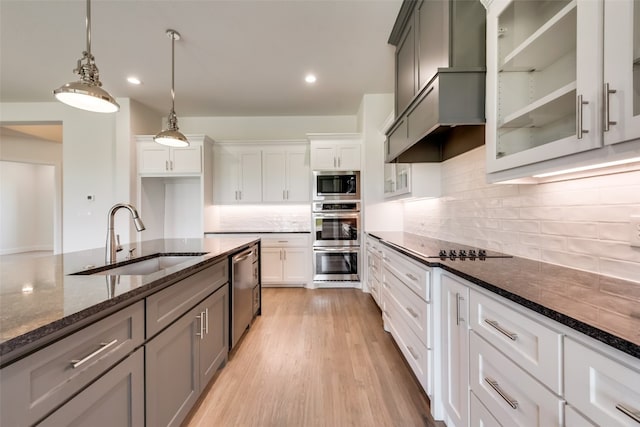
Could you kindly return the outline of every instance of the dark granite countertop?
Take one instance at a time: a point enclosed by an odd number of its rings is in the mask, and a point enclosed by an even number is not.
[[[308,231],[292,230],[280,230],[278,231],[210,231],[203,233],[206,235],[213,235],[236,234],[249,234],[253,235],[258,234],[309,234],[312,232]]]
[[[118,254],[118,261],[122,260],[132,247],[136,248],[134,258],[141,258],[160,253],[201,254],[182,263],[148,275],[126,275],[116,276],[94,275],[69,275],[93,267],[105,266],[105,248],[15,260],[15,256],[0,257],[0,367],[84,326],[135,302],[156,291],[246,247],[259,240],[252,237],[225,237],[221,236],[198,239],[159,239],[124,245],[124,250]]]
[[[440,249],[473,249],[467,246],[402,232],[368,232],[374,237],[379,238],[381,242],[431,267],[440,267],[486,289],[635,357],[640,358],[640,283],[610,277],[518,257],[490,258],[480,261],[442,259],[437,256]],[[487,251],[488,256],[501,254]]]

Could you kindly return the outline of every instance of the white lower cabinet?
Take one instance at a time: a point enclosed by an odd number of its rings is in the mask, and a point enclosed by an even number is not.
[[[562,334],[549,328],[511,308],[504,303],[476,291],[472,290],[470,296],[470,327],[480,336],[497,348],[517,364],[557,394],[562,394],[562,376],[561,372],[562,364]]]
[[[382,281],[382,252],[380,240],[367,235],[366,238],[366,263],[367,267],[366,272],[366,285],[373,298],[380,307],[381,305]]]
[[[441,313],[440,322],[440,334],[441,338],[440,347],[441,374],[442,376],[440,397],[444,413],[444,420],[449,427],[464,427],[468,426],[469,396],[469,349],[468,313],[469,289],[464,280],[443,272],[440,276]]]
[[[470,384],[472,392],[482,401],[490,412],[502,425],[509,426],[554,427],[563,425],[563,411],[564,401],[547,389],[499,351],[472,332],[470,336]]]
[[[480,401],[472,391],[470,394],[470,420],[469,427],[503,427],[489,411]]]
[[[597,427],[585,418],[579,413],[571,406],[567,405],[565,408],[565,427]]]
[[[385,329],[391,333],[420,384],[429,397],[433,396],[433,356],[431,348],[432,330],[430,270],[427,266],[422,266],[400,253],[386,247],[382,250],[382,283],[381,304]]]
[[[310,248],[309,235],[304,233],[285,233],[277,234],[261,235],[261,283],[263,287],[276,286],[304,286],[310,281]]]
[[[640,425],[640,362],[636,359],[620,355],[614,355],[615,349],[604,349],[597,350],[567,337],[565,341],[565,377],[567,402],[578,410],[597,425],[605,427],[630,426],[636,427]]]

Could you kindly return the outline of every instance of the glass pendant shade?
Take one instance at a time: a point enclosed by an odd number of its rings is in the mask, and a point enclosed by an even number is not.
[[[172,59],[171,90],[172,104],[170,112],[168,116],[168,128],[160,132],[154,137],[154,141],[159,144],[172,147],[185,147],[189,146],[189,140],[179,131],[176,114],[174,109],[175,103],[174,77],[175,71],[175,41],[180,39],[180,34],[176,31],[170,29],[166,31],[166,35],[172,40]]]
[[[87,47],[83,54],[82,58],[78,60],[77,67],[73,71],[81,77],[79,81],[68,83],[53,91],[55,97],[60,101],[73,107],[93,112],[108,113],[118,112],[120,106],[108,92],[101,88],[102,84],[99,79],[99,71],[95,63],[95,59],[91,52],[91,13],[90,0],[87,0],[86,5],[86,44]]]

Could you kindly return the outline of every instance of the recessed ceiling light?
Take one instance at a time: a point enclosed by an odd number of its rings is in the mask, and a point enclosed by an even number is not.
[[[130,83],[134,85],[139,85],[142,83],[141,80],[136,77],[132,76],[128,77],[127,76],[127,81]]]
[[[305,77],[305,81],[310,84],[315,83],[317,79],[315,75],[313,74],[307,74]]]

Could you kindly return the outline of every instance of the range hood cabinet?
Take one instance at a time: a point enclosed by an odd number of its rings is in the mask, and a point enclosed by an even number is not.
[[[407,108],[394,122],[386,133],[387,139],[385,143],[385,161],[410,163],[429,162],[441,162],[484,144],[485,138],[484,124],[485,120],[485,68],[440,68],[435,76],[417,95]]]

